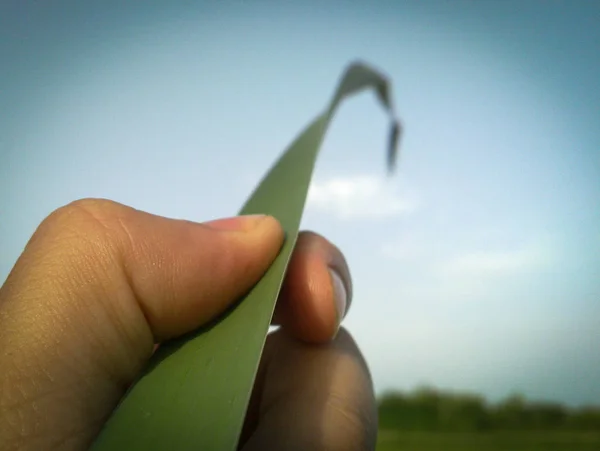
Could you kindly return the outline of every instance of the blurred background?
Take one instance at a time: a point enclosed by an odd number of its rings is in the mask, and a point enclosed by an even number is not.
[[[405,125],[398,175],[386,179],[384,159],[388,122],[371,93],[358,95],[343,105],[326,139],[311,189],[302,227],[323,233],[345,252],[355,280],[354,303],[345,323],[365,353],[382,403],[380,449],[449,449],[451,442],[463,449],[548,449],[560,441],[568,449],[600,449],[598,412],[584,406],[600,405],[600,1],[517,0],[311,1],[296,2],[238,1],[103,2],[4,0],[0,5],[0,279],[4,280],[37,224],[55,208],[81,197],[104,197],[160,215],[200,221],[235,214],[268,168],[295,136],[327,103],[343,68],[355,58],[364,59],[391,76],[397,109]],[[579,432],[507,436],[490,430],[563,429],[586,423]],[[535,406],[559,409],[553,420],[531,420]],[[507,405],[519,413],[518,420],[493,420]],[[444,421],[468,411],[462,423]]]

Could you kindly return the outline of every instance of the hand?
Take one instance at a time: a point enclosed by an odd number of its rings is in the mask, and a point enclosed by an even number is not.
[[[276,256],[283,242],[283,233],[277,221],[270,217],[241,217],[200,224],[150,215],[107,200],[80,200],[56,211],[40,224],[0,291],[0,450],[86,450],[130,384],[151,356],[156,344],[191,331],[220,314],[259,279]],[[372,382],[365,362],[348,332],[337,330],[351,299],[351,279],[342,253],[325,239],[313,233],[300,234],[277,304],[274,322],[282,326],[268,337],[242,435],[243,450],[366,450],[375,448],[377,417]]]

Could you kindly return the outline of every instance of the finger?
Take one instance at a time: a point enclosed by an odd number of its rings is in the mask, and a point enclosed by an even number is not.
[[[332,339],[339,328],[341,321],[348,310],[352,297],[352,283],[348,266],[342,253],[337,247],[320,235],[310,232],[302,232],[299,236],[291,259],[277,304],[273,323],[282,326],[285,331],[297,339],[312,343],[322,343]]]
[[[243,451],[252,451],[269,449],[287,451],[305,450],[358,451],[374,450],[377,436],[377,410],[372,382],[366,363],[352,338],[343,328],[335,339],[326,345],[316,346],[303,343],[280,331],[271,334],[268,339],[247,415],[241,443]]]
[[[20,449],[83,449],[97,433],[101,425],[153,351],[153,344],[190,331],[216,316],[251,287],[265,271],[280,249],[283,233],[277,221],[268,217],[250,217],[224,220],[204,225],[154,216],[109,201],[87,200],[74,203],[55,212],[40,225],[0,291],[0,423],[1,444]]]

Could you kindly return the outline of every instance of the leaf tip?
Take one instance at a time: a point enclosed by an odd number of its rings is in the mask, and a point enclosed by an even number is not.
[[[391,126],[388,144],[387,165],[388,175],[392,175],[395,171],[397,165],[397,161],[399,152],[399,143],[402,133],[402,128],[401,124],[397,119],[393,119]]]

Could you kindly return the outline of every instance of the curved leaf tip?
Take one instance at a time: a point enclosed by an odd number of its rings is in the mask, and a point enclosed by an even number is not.
[[[389,113],[391,123],[388,141],[387,156],[387,165],[388,175],[393,174],[397,165],[399,150],[398,150],[403,131],[401,123],[396,116],[393,101],[391,94],[391,84],[387,75],[382,72],[377,70],[361,60],[356,60],[348,65],[344,71],[328,110],[329,119],[333,114],[334,110],[338,107],[342,100],[366,88],[370,88],[374,89],[376,96],[384,108]]]

